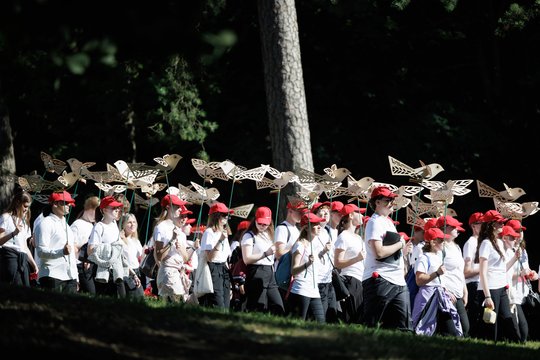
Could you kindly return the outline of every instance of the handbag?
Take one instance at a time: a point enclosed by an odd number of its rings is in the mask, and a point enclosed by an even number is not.
[[[157,277],[158,266],[154,255],[154,249],[152,246],[141,262],[140,266],[140,270],[142,274],[143,274],[149,278],[154,279],[158,278]]]
[[[337,301],[341,301],[345,299],[350,296],[350,293],[346,285],[346,281],[345,276],[340,274],[339,270],[337,268],[333,268],[332,273],[332,284],[336,295],[336,299]]]
[[[199,254],[199,263],[196,271],[195,272],[195,277],[194,281],[193,292],[197,298],[207,294],[214,292],[212,278],[211,274],[207,260],[206,251],[201,250]]]
[[[529,280],[527,278],[526,282],[529,289],[529,292],[527,296],[523,299],[522,306],[528,308],[528,310],[533,310],[537,312],[540,308],[540,295],[534,291]]]

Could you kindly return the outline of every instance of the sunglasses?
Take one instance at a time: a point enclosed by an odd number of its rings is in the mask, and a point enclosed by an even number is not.
[[[267,226],[269,226],[269,224],[256,223],[257,225],[262,227]]]

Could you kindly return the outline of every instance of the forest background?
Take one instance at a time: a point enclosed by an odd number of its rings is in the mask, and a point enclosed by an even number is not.
[[[153,158],[178,152],[183,158],[169,177],[169,184],[202,182],[191,165],[191,157],[217,162],[227,159],[251,169],[265,163],[277,167],[269,131],[269,112],[275,104],[267,104],[258,8],[265,0],[175,2],[153,3],[138,1],[34,1],[6,0],[0,6],[0,114],[2,121],[0,149],[3,160],[13,147],[16,174],[44,173],[40,150],[62,160],[71,158],[98,163],[90,171],[105,170],[105,165],[120,159],[154,164]],[[390,1],[274,1],[295,5],[309,127],[301,129],[310,141],[314,172],[321,174],[332,164],[349,169],[357,180],[365,176],[400,186],[410,184],[407,178],[391,176],[388,154],[416,168],[420,161],[440,164],[446,169],[433,180],[475,179],[503,191],[503,183],[526,190],[519,202],[539,201],[537,148],[540,96],[538,1]],[[276,198],[267,189],[257,191],[253,182],[245,181],[234,188],[233,206],[249,203],[276,208]],[[479,197],[474,182],[468,195],[457,197],[451,206],[464,224],[472,212],[493,209],[493,201]],[[524,219],[531,266],[537,270],[540,259],[540,215]],[[215,180],[223,202],[228,203],[232,183]],[[91,183],[77,187],[81,197],[99,192]],[[401,212],[399,231],[410,231]],[[461,244],[469,237],[469,231],[458,238]],[[39,204],[31,209],[39,214]]]

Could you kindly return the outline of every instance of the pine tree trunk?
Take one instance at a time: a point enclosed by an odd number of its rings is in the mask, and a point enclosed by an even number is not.
[[[258,0],[258,10],[261,38],[269,127],[272,149],[274,166],[281,171],[295,170],[300,167],[313,172],[313,161],[311,149],[310,134],[307,112],[301,60],[296,12],[294,0]],[[284,206],[286,202],[285,195],[294,192],[293,187],[289,185],[282,191],[283,201],[279,201]],[[283,218],[284,210],[282,206],[280,213]]]
[[[5,209],[8,205],[12,197],[14,187],[14,183],[11,181],[7,181],[7,176],[14,175],[16,171],[13,143],[13,139],[8,110],[3,95],[1,81],[0,83],[0,161],[1,165],[0,170],[0,209]]]

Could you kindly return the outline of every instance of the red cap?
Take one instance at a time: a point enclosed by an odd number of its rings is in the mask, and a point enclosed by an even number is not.
[[[437,227],[437,218],[429,218],[425,223],[424,227],[424,231],[426,231],[431,228]]]
[[[196,220],[195,218],[189,218],[187,219],[186,219],[184,224],[186,225],[191,224],[192,224],[197,221]]]
[[[123,203],[119,201],[118,201],[111,195],[103,198],[100,202],[100,209],[103,209],[109,207],[115,208],[119,207],[123,207]]]
[[[392,220],[393,224],[397,226],[398,224],[399,226],[400,222],[396,220]]]
[[[192,227],[190,232],[193,233],[198,233],[196,232],[202,233],[206,230],[206,226],[201,224],[202,225]]]
[[[474,223],[478,223],[482,222],[483,213],[481,212],[476,212],[472,214],[471,214],[469,218],[469,225],[473,224]]]
[[[287,209],[297,210],[303,212],[307,211],[307,205],[303,202],[301,201],[293,203],[291,202],[290,201],[287,205]]]
[[[505,225],[502,229],[501,236],[505,236],[520,237],[520,234],[518,233],[510,226]]]
[[[483,215],[482,220],[484,222],[497,222],[502,223],[506,221],[506,219],[496,210],[489,210]]]
[[[164,208],[172,204],[172,205],[179,206],[183,206],[187,204],[187,202],[182,200],[177,196],[175,195],[169,194],[165,196],[164,196],[162,200],[161,201],[161,206]]]
[[[394,198],[398,196],[398,194],[393,193],[388,187],[384,186],[378,186],[372,191],[371,196],[372,199],[378,197],[385,197]]]
[[[237,232],[248,229],[251,223],[251,222],[247,220],[242,220],[237,226]]]
[[[442,233],[442,230],[436,227],[434,227],[427,229],[424,233],[424,239],[427,241],[431,241],[437,239],[447,239],[451,238],[451,235]]]
[[[460,226],[464,224],[453,217],[448,215],[446,216],[442,216],[438,218],[436,223],[436,227],[441,228],[448,226],[455,227],[458,231],[463,232],[466,230]]]
[[[341,201],[334,201],[332,202],[331,203],[331,211],[333,211],[340,212],[344,205]]]
[[[405,241],[409,241],[410,239],[410,237],[404,232],[399,232],[399,233],[403,238]]]
[[[327,206],[330,210],[331,208],[331,203],[328,201],[324,202],[318,202],[313,205],[311,211],[314,213],[316,213],[320,207],[325,206]]]
[[[340,212],[340,213],[342,216],[346,216],[353,212],[364,213],[365,213],[365,208],[360,209],[357,205],[353,204],[346,204],[348,205],[344,205]]]
[[[320,223],[325,221],[325,219],[320,217],[319,217],[312,213],[307,213],[302,216],[300,225],[303,227],[309,223],[312,224],[317,225]]]
[[[255,215],[255,219],[256,223],[267,225],[271,224],[272,216],[272,212],[270,208],[266,207],[262,206],[264,207],[259,207],[256,211]]]
[[[370,216],[364,216],[363,219],[363,225],[367,224],[367,223],[370,218]]]
[[[218,213],[230,213],[230,214],[234,213],[234,210],[229,210],[226,205],[220,202],[217,202],[210,207],[209,214],[210,215],[217,212]]]
[[[522,230],[526,230],[526,227],[522,226],[521,222],[519,220],[511,219],[512,220],[508,220],[505,225],[509,226],[513,228],[513,230],[517,232]]]
[[[182,206],[181,215],[189,215],[193,214],[193,212],[189,210],[184,206]]]
[[[71,194],[66,191],[61,191],[63,192],[55,192],[51,193],[48,200],[50,204],[51,204],[58,201],[62,201],[66,203],[71,206],[75,206],[75,201],[71,196]]]

